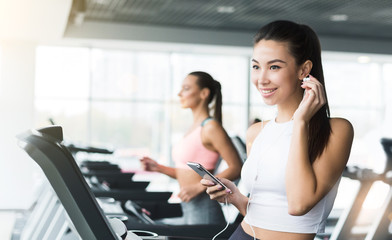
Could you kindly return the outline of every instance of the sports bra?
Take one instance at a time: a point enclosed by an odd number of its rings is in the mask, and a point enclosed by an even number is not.
[[[172,158],[175,163],[175,168],[189,169],[186,163],[189,161],[196,162],[202,164],[205,168],[210,170],[215,168],[217,163],[219,159],[219,154],[206,148],[203,144],[201,139],[201,135],[202,127],[209,121],[214,119],[208,118],[203,121],[201,125],[196,128],[191,132],[182,138],[178,143],[173,146],[172,151]]]

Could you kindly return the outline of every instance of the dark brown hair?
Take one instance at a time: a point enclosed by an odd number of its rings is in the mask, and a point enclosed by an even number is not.
[[[189,73],[189,75],[196,76],[198,80],[197,83],[201,90],[202,89],[207,88],[211,91],[207,100],[208,104],[210,104],[215,98],[215,102],[213,108],[213,117],[220,123],[222,123],[222,102],[221,85],[218,81],[214,80],[211,75],[205,72],[199,71],[197,71]]]
[[[316,78],[323,85],[325,96],[326,96],[324,78],[321,57],[321,48],[319,40],[316,34],[309,26],[295,23],[290,21],[281,20],[270,23],[261,28],[254,37],[254,44],[256,44],[262,40],[270,40],[287,43],[291,55],[295,58],[297,66],[303,64],[306,60],[310,60],[313,64],[310,74]],[[321,155],[328,142],[331,132],[331,128],[329,120],[330,116],[328,101],[326,97],[326,104],[322,107],[319,110],[311,119],[308,126],[309,132],[308,142],[309,150],[309,157],[311,162]]]

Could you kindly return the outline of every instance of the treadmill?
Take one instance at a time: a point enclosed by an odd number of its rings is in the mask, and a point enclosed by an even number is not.
[[[52,186],[57,196],[69,217],[70,225],[72,225],[77,233],[82,239],[101,240],[116,240],[120,239],[113,229],[97,201],[69,150],[62,144],[63,136],[61,126],[50,126],[50,127],[27,131],[17,136],[20,147],[29,154],[32,159],[41,167],[48,180]],[[225,223],[221,225],[185,225],[183,226],[136,224],[127,228],[139,230],[149,230],[164,236],[140,236],[144,234],[142,232],[139,237],[129,231],[127,239],[135,240],[146,239],[210,239],[224,227]],[[226,234],[230,234],[237,226],[232,224],[226,232]],[[221,234],[217,239],[226,239],[227,235]]]

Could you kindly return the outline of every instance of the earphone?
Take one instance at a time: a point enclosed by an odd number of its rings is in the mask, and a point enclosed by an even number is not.
[[[249,209],[250,199],[251,201],[254,186],[256,182],[257,178],[257,173],[256,176],[255,180],[252,185],[248,200],[247,206],[246,209],[246,213],[248,213]],[[256,236],[255,232],[251,223],[251,220],[249,216],[248,217],[248,218],[250,222],[250,224],[249,225],[252,231],[253,235],[253,239],[256,240],[256,239],[255,235]]]

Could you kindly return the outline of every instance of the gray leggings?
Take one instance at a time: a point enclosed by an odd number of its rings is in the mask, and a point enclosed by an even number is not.
[[[204,192],[194,198],[189,202],[185,202],[181,203],[183,214],[184,224],[224,224],[226,221],[222,211],[221,205],[217,201],[209,199],[209,195]]]
[[[246,233],[243,229],[240,223],[239,225],[232,235],[230,236],[229,240],[254,240],[255,238],[252,236]],[[256,240],[260,240],[258,239],[256,237]]]

